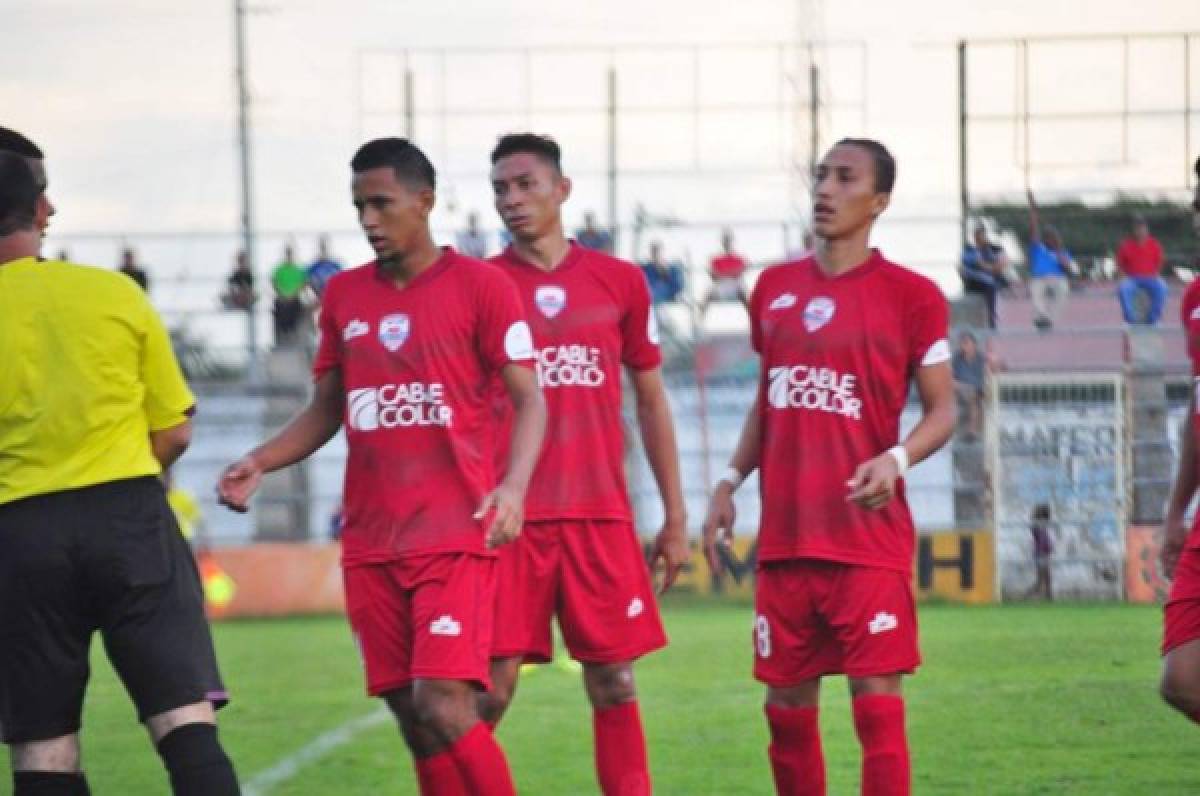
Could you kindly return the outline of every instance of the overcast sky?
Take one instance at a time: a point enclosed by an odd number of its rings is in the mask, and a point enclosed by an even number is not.
[[[1195,0],[1047,0],[870,2],[615,0],[600,3],[356,0],[262,0],[249,20],[250,74],[254,97],[255,196],[261,226],[280,231],[353,230],[346,162],[364,135],[401,131],[396,70],[404,49],[448,48],[450,65],[440,78],[436,56],[417,56],[419,100],[427,111],[443,100],[459,109],[446,125],[435,113],[418,116],[417,139],[445,173],[439,224],[455,225],[468,207],[481,209],[490,225],[485,154],[499,132],[527,125],[556,134],[580,176],[571,219],[588,207],[605,212],[602,67],[608,58],[595,45],[638,44],[613,56],[628,101],[699,97],[711,112],[630,112],[623,122],[619,153],[634,173],[620,182],[620,217],[627,223],[635,201],[691,223],[745,222],[747,245],[769,247],[778,235],[755,242],[751,223],[771,224],[795,214],[800,193],[784,167],[796,148],[797,121],[772,107],[795,74],[795,61],[781,62],[774,44],[811,37],[847,43],[822,52],[824,97],[845,106],[823,113],[823,135],[866,134],[881,138],[898,154],[901,176],[892,212],[912,248],[930,247],[911,218],[951,217],[957,208],[956,70],[952,42],[959,38],[1200,31],[1200,3]],[[0,121],[37,139],[48,153],[59,235],[232,230],[238,216],[231,1],[159,0],[4,0],[0,55]],[[1184,189],[1183,44],[1181,39],[1134,43],[1127,55],[1119,43],[1031,48],[1031,101],[1036,110],[1119,110],[1128,91],[1132,108],[1164,112],[1153,119],[1044,125],[1034,133],[1031,179],[1043,191],[1105,190],[1114,186],[1168,192]],[[1010,125],[987,123],[973,131],[972,167],[978,192],[1014,192],[1022,189],[1021,138]],[[998,46],[972,50],[972,102],[981,112],[1008,113],[1020,106],[1015,49]],[[532,78],[509,53],[467,56],[465,48],[531,48]],[[1191,106],[1200,111],[1200,40],[1191,38]],[[1193,113],[1190,152],[1200,154],[1200,113]],[[706,44],[697,58],[667,45]],[[583,110],[558,113],[536,107],[560,108],[576,99]],[[1128,89],[1119,76],[1128,56]],[[762,107],[737,111],[738,100]],[[700,165],[708,176],[683,173]]]

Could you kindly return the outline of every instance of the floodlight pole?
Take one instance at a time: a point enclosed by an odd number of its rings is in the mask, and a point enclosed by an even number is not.
[[[608,193],[608,220],[613,251],[616,251],[618,233],[617,206],[617,75],[615,67],[610,66],[608,73],[608,167],[607,171]]]
[[[255,272],[255,225],[254,218],[250,130],[250,103],[246,76],[245,23],[246,10],[244,0],[234,0],[235,22],[235,48],[236,66],[235,70],[238,104],[238,131],[241,201],[241,230],[242,248],[251,273]],[[257,382],[260,377],[259,357],[256,322],[256,296],[252,293],[246,314],[247,378],[252,382]]]
[[[406,65],[403,77],[404,97],[404,123],[405,137],[411,142],[415,135],[415,109],[414,78],[412,69]]]
[[[809,65],[809,93],[810,137],[809,168],[809,179],[813,181],[816,171],[817,161],[820,156],[820,74],[815,58],[814,45],[810,41],[808,45]]]
[[[968,175],[967,83],[967,43],[963,40],[959,40],[957,48],[958,72],[959,157],[960,230],[961,236],[961,243],[965,246],[969,238],[968,233],[969,196]]]

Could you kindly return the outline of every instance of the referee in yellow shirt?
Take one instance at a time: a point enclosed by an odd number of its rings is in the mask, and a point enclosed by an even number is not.
[[[0,128],[0,739],[10,746],[15,796],[88,794],[78,743],[91,637],[99,630],[112,664],[123,681],[166,766],[175,795],[222,796],[239,792],[234,770],[217,739],[214,710],[227,701],[206,620],[197,570],[167,503],[158,473],[182,454],[190,440],[194,399],[180,372],[163,325],[140,288],[124,274],[38,258],[41,235],[51,213],[39,151],[25,139]]]

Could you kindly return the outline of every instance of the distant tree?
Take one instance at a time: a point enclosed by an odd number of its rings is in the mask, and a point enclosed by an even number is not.
[[[1067,247],[1078,261],[1087,261],[1113,257],[1121,241],[1130,234],[1131,220],[1135,214],[1146,219],[1151,234],[1158,239],[1164,250],[1167,265],[1197,269],[1200,250],[1192,228],[1190,208],[1182,203],[1119,195],[1116,200],[1107,205],[1091,206],[1075,201],[1051,203],[1039,201],[1038,206],[1042,222],[1058,228]],[[1025,248],[1029,242],[1028,211],[1026,204],[996,203],[974,207],[971,215],[992,219],[999,228],[1015,233]]]

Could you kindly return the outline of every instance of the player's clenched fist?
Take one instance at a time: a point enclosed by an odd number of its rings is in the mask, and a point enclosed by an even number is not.
[[[711,572],[716,573],[721,570],[721,560],[717,550],[717,544],[731,546],[734,537],[733,529],[736,518],[736,509],[733,497],[733,489],[726,481],[720,481],[711,497],[706,518],[703,527],[703,538],[704,552]]]
[[[656,535],[650,561],[650,566],[652,573],[661,559],[664,566],[664,576],[657,593],[662,594],[671,588],[690,555],[686,529],[686,521],[682,518],[668,518],[660,532]]]
[[[474,516],[475,519],[483,520],[490,511],[495,513],[485,535],[487,549],[494,549],[515,540],[519,536],[523,522],[523,510],[524,496],[521,491],[502,483],[484,498]]]
[[[263,470],[251,455],[247,455],[227,467],[218,480],[217,491],[219,502],[235,511],[242,512],[247,511],[249,500],[260,484],[263,474]]]
[[[848,491],[847,499],[865,509],[876,510],[881,508],[891,501],[895,493],[895,483],[899,475],[899,467],[894,457],[887,452],[859,465],[851,478],[847,482]]]

